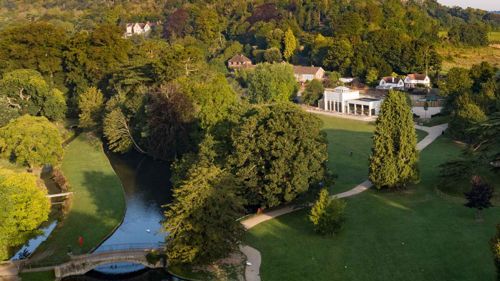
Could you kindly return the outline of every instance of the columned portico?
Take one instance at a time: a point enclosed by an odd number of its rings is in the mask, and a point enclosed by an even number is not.
[[[338,87],[334,89],[326,89],[324,93],[323,105],[325,111],[335,112],[340,113],[358,115],[367,116],[378,115],[379,109],[382,100],[373,98],[365,97],[360,97],[359,91],[355,91],[350,89],[346,87]]]

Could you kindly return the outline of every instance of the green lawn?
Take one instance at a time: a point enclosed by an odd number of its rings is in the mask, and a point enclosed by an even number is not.
[[[69,181],[74,194],[71,208],[66,217],[59,225],[46,242],[37,249],[33,258],[40,264],[50,264],[67,260],[67,250],[70,245],[74,253],[82,253],[87,252],[95,247],[120,224],[125,212],[125,200],[121,183],[111,166],[99,142],[95,140],[91,142],[82,134],[68,145],[65,149],[65,154],[62,166],[62,170]],[[78,236],[84,237],[84,244],[81,249],[78,245]]]
[[[54,281],[55,279],[55,277],[53,271],[47,271],[45,272],[41,272],[25,273],[21,273],[20,276],[22,279],[22,281]]]
[[[373,123],[332,117],[321,115],[317,115],[323,122],[323,129],[327,134],[329,159],[334,159],[334,161],[329,161],[328,166],[338,177],[335,185],[331,191],[333,193],[339,193],[350,189],[368,178],[368,161],[371,151],[372,140],[371,137],[375,127]],[[417,136],[419,140],[424,138],[428,133],[417,130]],[[352,157],[350,153],[352,150]]]
[[[495,224],[500,222],[500,211],[497,207],[484,212],[485,222],[479,223],[473,219],[474,211],[454,202],[444,200],[434,192],[438,174],[437,165],[460,154],[460,149],[448,139],[442,137],[421,153],[420,165],[422,181],[404,192],[392,193],[370,190],[347,200],[347,220],[344,230],[336,237],[323,237],[314,233],[307,219],[307,210],[292,213],[264,223],[250,230],[246,236],[246,243],[260,250],[262,254],[261,275],[263,280],[273,281],[284,280],[290,281],[297,280],[333,281],[338,280],[379,280],[383,281],[398,280],[416,281],[443,280],[471,280],[491,281],[495,280],[495,272],[488,242],[495,232]],[[343,167],[342,161],[347,158],[332,153],[331,158],[334,166]],[[355,143],[366,144],[366,140],[352,139],[343,139],[345,145]],[[346,132],[341,131],[340,137],[329,136],[331,139],[346,138]],[[358,127],[351,133],[355,136],[364,131]],[[337,183],[345,185],[344,181],[351,181],[340,176]],[[355,166],[366,172],[366,160],[363,165]],[[331,146],[330,151],[335,153],[335,148]]]

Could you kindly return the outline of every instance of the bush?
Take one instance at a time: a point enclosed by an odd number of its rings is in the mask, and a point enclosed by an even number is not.
[[[313,207],[309,216],[310,221],[314,224],[314,230],[318,233],[324,235],[333,235],[340,232],[345,221],[345,209],[346,205],[345,201],[335,198],[330,200],[327,189],[322,189],[319,194],[319,198],[315,203]]]

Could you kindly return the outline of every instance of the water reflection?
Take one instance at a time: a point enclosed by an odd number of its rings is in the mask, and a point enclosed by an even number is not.
[[[11,259],[12,260],[17,260],[24,259],[31,255],[42,242],[45,241],[50,234],[55,228],[57,224],[57,221],[54,221],[47,226],[40,229],[39,230],[43,233],[31,239],[20,249],[19,249]]]
[[[105,249],[111,245],[121,245],[149,243],[151,244],[164,242],[166,234],[162,232],[161,222],[163,219],[163,211],[161,206],[167,203],[171,202],[170,164],[160,161],[156,161],[149,157],[136,153],[130,153],[126,155],[120,155],[112,153],[107,153],[113,167],[116,173],[119,177],[123,185],[125,193],[127,210],[122,225],[96,250]],[[128,266],[105,265],[98,268],[99,271],[109,273],[118,273],[134,271],[144,268],[139,265],[128,264]]]

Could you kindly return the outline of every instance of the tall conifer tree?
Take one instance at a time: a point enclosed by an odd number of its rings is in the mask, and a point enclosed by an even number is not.
[[[370,158],[369,178],[378,189],[385,188],[398,188],[405,187],[408,183],[415,182],[418,178],[418,171],[417,167],[418,155],[416,147],[417,140],[410,107],[403,93],[395,91],[390,91],[382,105],[380,114],[376,122],[376,127],[373,138],[372,154]]]

